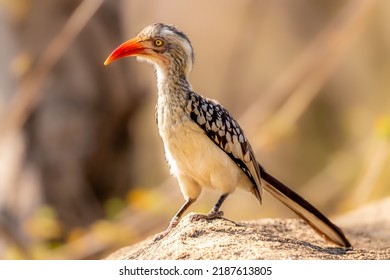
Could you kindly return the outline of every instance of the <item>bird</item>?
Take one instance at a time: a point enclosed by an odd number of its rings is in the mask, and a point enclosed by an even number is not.
[[[105,60],[104,66],[122,58],[135,56],[138,61],[144,61],[153,64],[157,80],[157,92],[156,119],[158,130],[164,146],[166,160],[172,175],[177,178],[185,202],[171,220],[167,229],[156,237],[156,241],[165,237],[179,222],[183,214],[198,198],[203,188],[210,188],[220,192],[221,196],[209,213],[203,216],[209,220],[223,217],[223,212],[219,210],[226,198],[238,188],[252,193],[261,204],[264,189],[299,216],[321,236],[327,241],[338,247],[352,248],[351,244],[342,231],[323,214],[305,199],[266,171],[258,162],[252,147],[240,125],[224,107],[216,101],[205,97],[193,91],[188,79],[194,64],[194,50],[188,37],[174,25],[161,23],[156,23],[146,27],[135,37],[119,45]]]

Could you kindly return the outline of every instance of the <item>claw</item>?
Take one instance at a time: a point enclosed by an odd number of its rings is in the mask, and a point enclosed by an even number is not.
[[[221,218],[222,218],[224,214],[223,211],[219,211],[215,212],[213,211],[207,214],[196,214],[191,218],[191,222],[198,221],[204,219],[209,221],[210,220]]]
[[[172,229],[168,229],[159,234],[155,237],[154,242],[156,242],[162,239],[167,235],[168,235],[171,230]]]

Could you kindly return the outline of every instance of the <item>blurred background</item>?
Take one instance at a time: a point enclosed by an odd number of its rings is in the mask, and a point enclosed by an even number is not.
[[[259,160],[267,170],[309,200],[327,215],[334,217],[390,195],[390,171],[389,150],[390,128],[390,0],[324,0],[320,1],[300,0],[204,0],[200,1],[160,0],[147,1],[135,0],[0,0],[0,259],[93,259],[103,257],[117,248],[132,244],[164,229],[184,201],[175,179],[170,177],[155,122],[156,83],[152,67],[127,58],[104,68],[103,62],[112,50],[150,24],[157,22],[172,23],[188,35],[195,49],[196,61],[190,81],[196,92],[219,101],[238,119],[250,140]],[[222,206],[226,217],[237,221],[273,217],[296,217],[287,209],[267,194],[261,207],[252,195],[238,191]],[[189,211],[208,212],[220,195],[206,190]]]

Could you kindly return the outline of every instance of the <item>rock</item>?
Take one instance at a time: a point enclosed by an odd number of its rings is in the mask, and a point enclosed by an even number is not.
[[[272,259],[325,259],[329,260],[348,259],[390,259],[390,208],[390,197],[381,201],[354,211],[335,220],[336,224],[342,228],[354,247],[352,250],[330,246],[305,223],[299,219],[263,219],[256,221],[245,221],[236,223],[223,219],[217,219],[210,221],[204,219],[193,221],[193,216],[198,214],[191,213],[184,217],[176,228],[161,240],[154,242],[154,236],[135,245],[123,248],[110,255],[106,259],[117,259],[128,260],[132,259],[153,260],[163,260],[174,259],[193,260]]]

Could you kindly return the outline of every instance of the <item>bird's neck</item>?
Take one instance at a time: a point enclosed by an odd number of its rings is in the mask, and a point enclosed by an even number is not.
[[[156,67],[157,82],[158,94],[158,102],[168,102],[168,104],[172,102],[181,102],[185,103],[187,94],[191,91],[191,86],[187,79],[186,74],[180,71],[170,68]]]
[[[156,117],[160,135],[163,139],[164,143],[169,140],[165,137],[174,130],[181,121],[183,121],[182,115],[183,117],[188,101],[188,94],[191,90],[191,86],[184,75],[179,75],[178,72],[173,71],[169,71],[169,69],[156,68],[158,95],[156,110]]]

